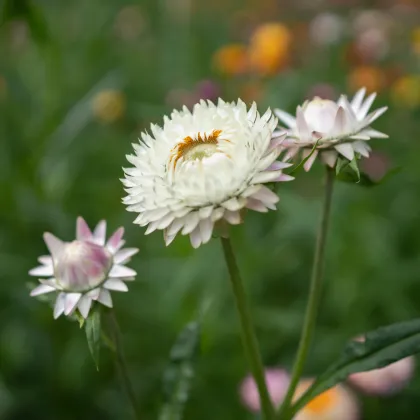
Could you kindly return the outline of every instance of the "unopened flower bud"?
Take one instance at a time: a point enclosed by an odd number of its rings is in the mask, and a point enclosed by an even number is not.
[[[74,292],[84,292],[89,290],[95,288],[105,281],[112,264],[112,255],[106,248],[87,241],[76,241],[65,244],[60,254],[55,262],[55,267],[54,271],[58,283],[66,290]]]

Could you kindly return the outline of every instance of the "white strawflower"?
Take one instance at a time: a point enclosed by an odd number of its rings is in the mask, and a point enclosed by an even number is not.
[[[141,133],[142,142],[134,145],[135,155],[126,156],[135,168],[125,169],[126,178],[122,180],[128,194],[124,201],[128,210],[139,213],[134,223],[147,227],[146,235],[158,229],[165,230],[165,241],[168,246],[178,233],[190,236],[192,246],[196,248],[210,240],[215,222],[223,219],[232,224],[239,224],[241,220],[241,209],[246,208],[262,212],[274,209],[279,197],[263,184],[271,182],[287,181],[293,178],[281,172],[291,164],[275,160],[279,157],[283,135],[275,139],[271,138],[278,121],[269,110],[261,117],[254,103],[248,112],[244,102],[227,103],[220,99],[218,104],[202,101],[195,105],[192,112],[185,107],[180,111],[173,111],[170,118],[164,117],[163,127],[151,125],[151,134]]]
[[[58,318],[62,314],[71,315],[77,308],[83,318],[87,318],[93,301],[96,301],[108,307],[112,307],[112,301],[110,291],[128,291],[126,281],[134,280],[135,271],[123,265],[139,250],[135,248],[129,248],[121,249],[124,243],[122,239],[124,231],[121,227],[112,235],[106,243],[106,221],[100,221],[92,233],[83,218],[79,217],[77,221],[76,240],[69,242],[63,242],[50,233],[44,233],[44,240],[50,252],[49,256],[40,256],[39,261],[42,265],[29,271],[30,275],[34,276],[47,277],[47,279],[39,279],[40,285],[31,291],[31,297],[53,292],[58,292],[54,310],[54,319]]]
[[[305,170],[309,171],[318,154],[324,163],[331,167],[335,166],[339,154],[350,160],[354,159],[355,152],[367,158],[371,149],[367,142],[372,138],[387,138],[387,135],[371,128],[370,124],[386,111],[387,107],[380,108],[368,114],[370,108],[376,96],[376,92],[365,98],[366,89],[364,88],[358,91],[350,103],[346,96],[342,95],[337,102],[321,99],[317,97],[310,101],[306,101],[302,106],[298,106],[295,117],[279,109],[274,110],[275,114],[286,126],[287,137],[283,145],[289,148],[288,158],[292,157],[302,150],[303,158],[308,156],[316,143],[316,149],[304,166]],[[273,134],[280,135],[282,130]]]

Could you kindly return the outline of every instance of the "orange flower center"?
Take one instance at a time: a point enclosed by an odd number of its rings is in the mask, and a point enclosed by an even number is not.
[[[315,398],[306,405],[303,409],[312,413],[319,414],[323,413],[327,411],[336,404],[339,397],[339,391],[335,388],[333,388],[327,391],[326,391]]]
[[[173,148],[170,153],[169,161],[175,169],[177,163],[180,158],[184,158],[186,160],[202,160],[203,158],[212,156],[217,151],[218,139],[222,131],[223,130],[213,130],[211,134],[207,135],[205,132],[202,136],[200,132],[194,137],[187,136]]]

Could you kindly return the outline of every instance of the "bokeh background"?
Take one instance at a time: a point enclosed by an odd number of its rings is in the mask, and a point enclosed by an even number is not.
[[[337,182],[334,198],[323,299],[316,336],[305,374],[318,374],[337,356],[346,340],[381,325],[420,316],[420,3],[416,0],[246,0],[88,0],[5,0],[1,1],[0,58],[0,420],[130,419],[129,405],[120,390],[109,350],[102,348],[100,372],[96,371],[89,354],[82,329],[64,317],[54,322],[50,307],[28,296],[31,280],[26,273],[45,250],[41,234],[47,230],[68,241],[74,236],[76,216],[83,215],[91,225],[106,217],[110,230],[125,225],[129,244],[142,249],[131,265],[140,272],[129,293],[113,294],[135,390],[140,400],[143,419],[156,419],[162,399],[162,378],[172,345],[182,327],[203,312],[200,353],[185,418],[195,420],[252,419],[238,397],[238,385],[248,371],[240,343],[238,324],[220,247],[217,239],[193,252],[187,238],[178,239],[167,249],[159,232],[146,237],[123,207],[122,168],[140,131],[175,107],[190,106],[201,98],[258,101],[260,107],[281,107],[292,113],[299,102],[314,95],[336,99],[341,92],[354,93],[361,85],[379,93],[375,106],[389,105],[389,111],[374,124],[391,138],[371,141],[375,152],[361,167],[377,180],[389,170],[401,166],[401,171],[386,182],[371,188]],[[264,215],[248,213],[245,224],[234,229],[233,239],[247,288],[266,365],[290,368],[303,317],[322,190],[322,168],[317,163],[309,174],[301,172],[296,181],[280,187],[281,200],[278,211]],[[419,419],[420,375],[416,375],[403,392],[391,398],[359,397],[364,420]]]

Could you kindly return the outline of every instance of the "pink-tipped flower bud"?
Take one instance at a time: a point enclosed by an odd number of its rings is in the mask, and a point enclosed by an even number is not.
[[[104,247],[98,245],[91,242],[75,240],[69,243],[65,243],[61,251],[54,262],[54,272],[58,284],[65,290],[75,292],[85,292],[95,288],[102,284],[106,279],[112,265],[113,260],[110,252]]]
[[[275,406],[278,406],[282,403],[287,391],[290,381],[288,373],[282,369],[266,369],[265,374],[265,378],[269,394],[272,401]],[[243,381],[240,387],[240,393],[243,404],[250,410],[254,412],[260,411],[260,398],[256,384],[252,376],[248,375]]]
[[[348,382],[355,387],[366,394],[373,395],[389,396],[397,393],[405,387],[413,375],[415,364],[415,359],[411,356],[398,361],[382,368],[353,374],[348,377]],[[356,341],[364,341],[364,337],[359,337]]]

